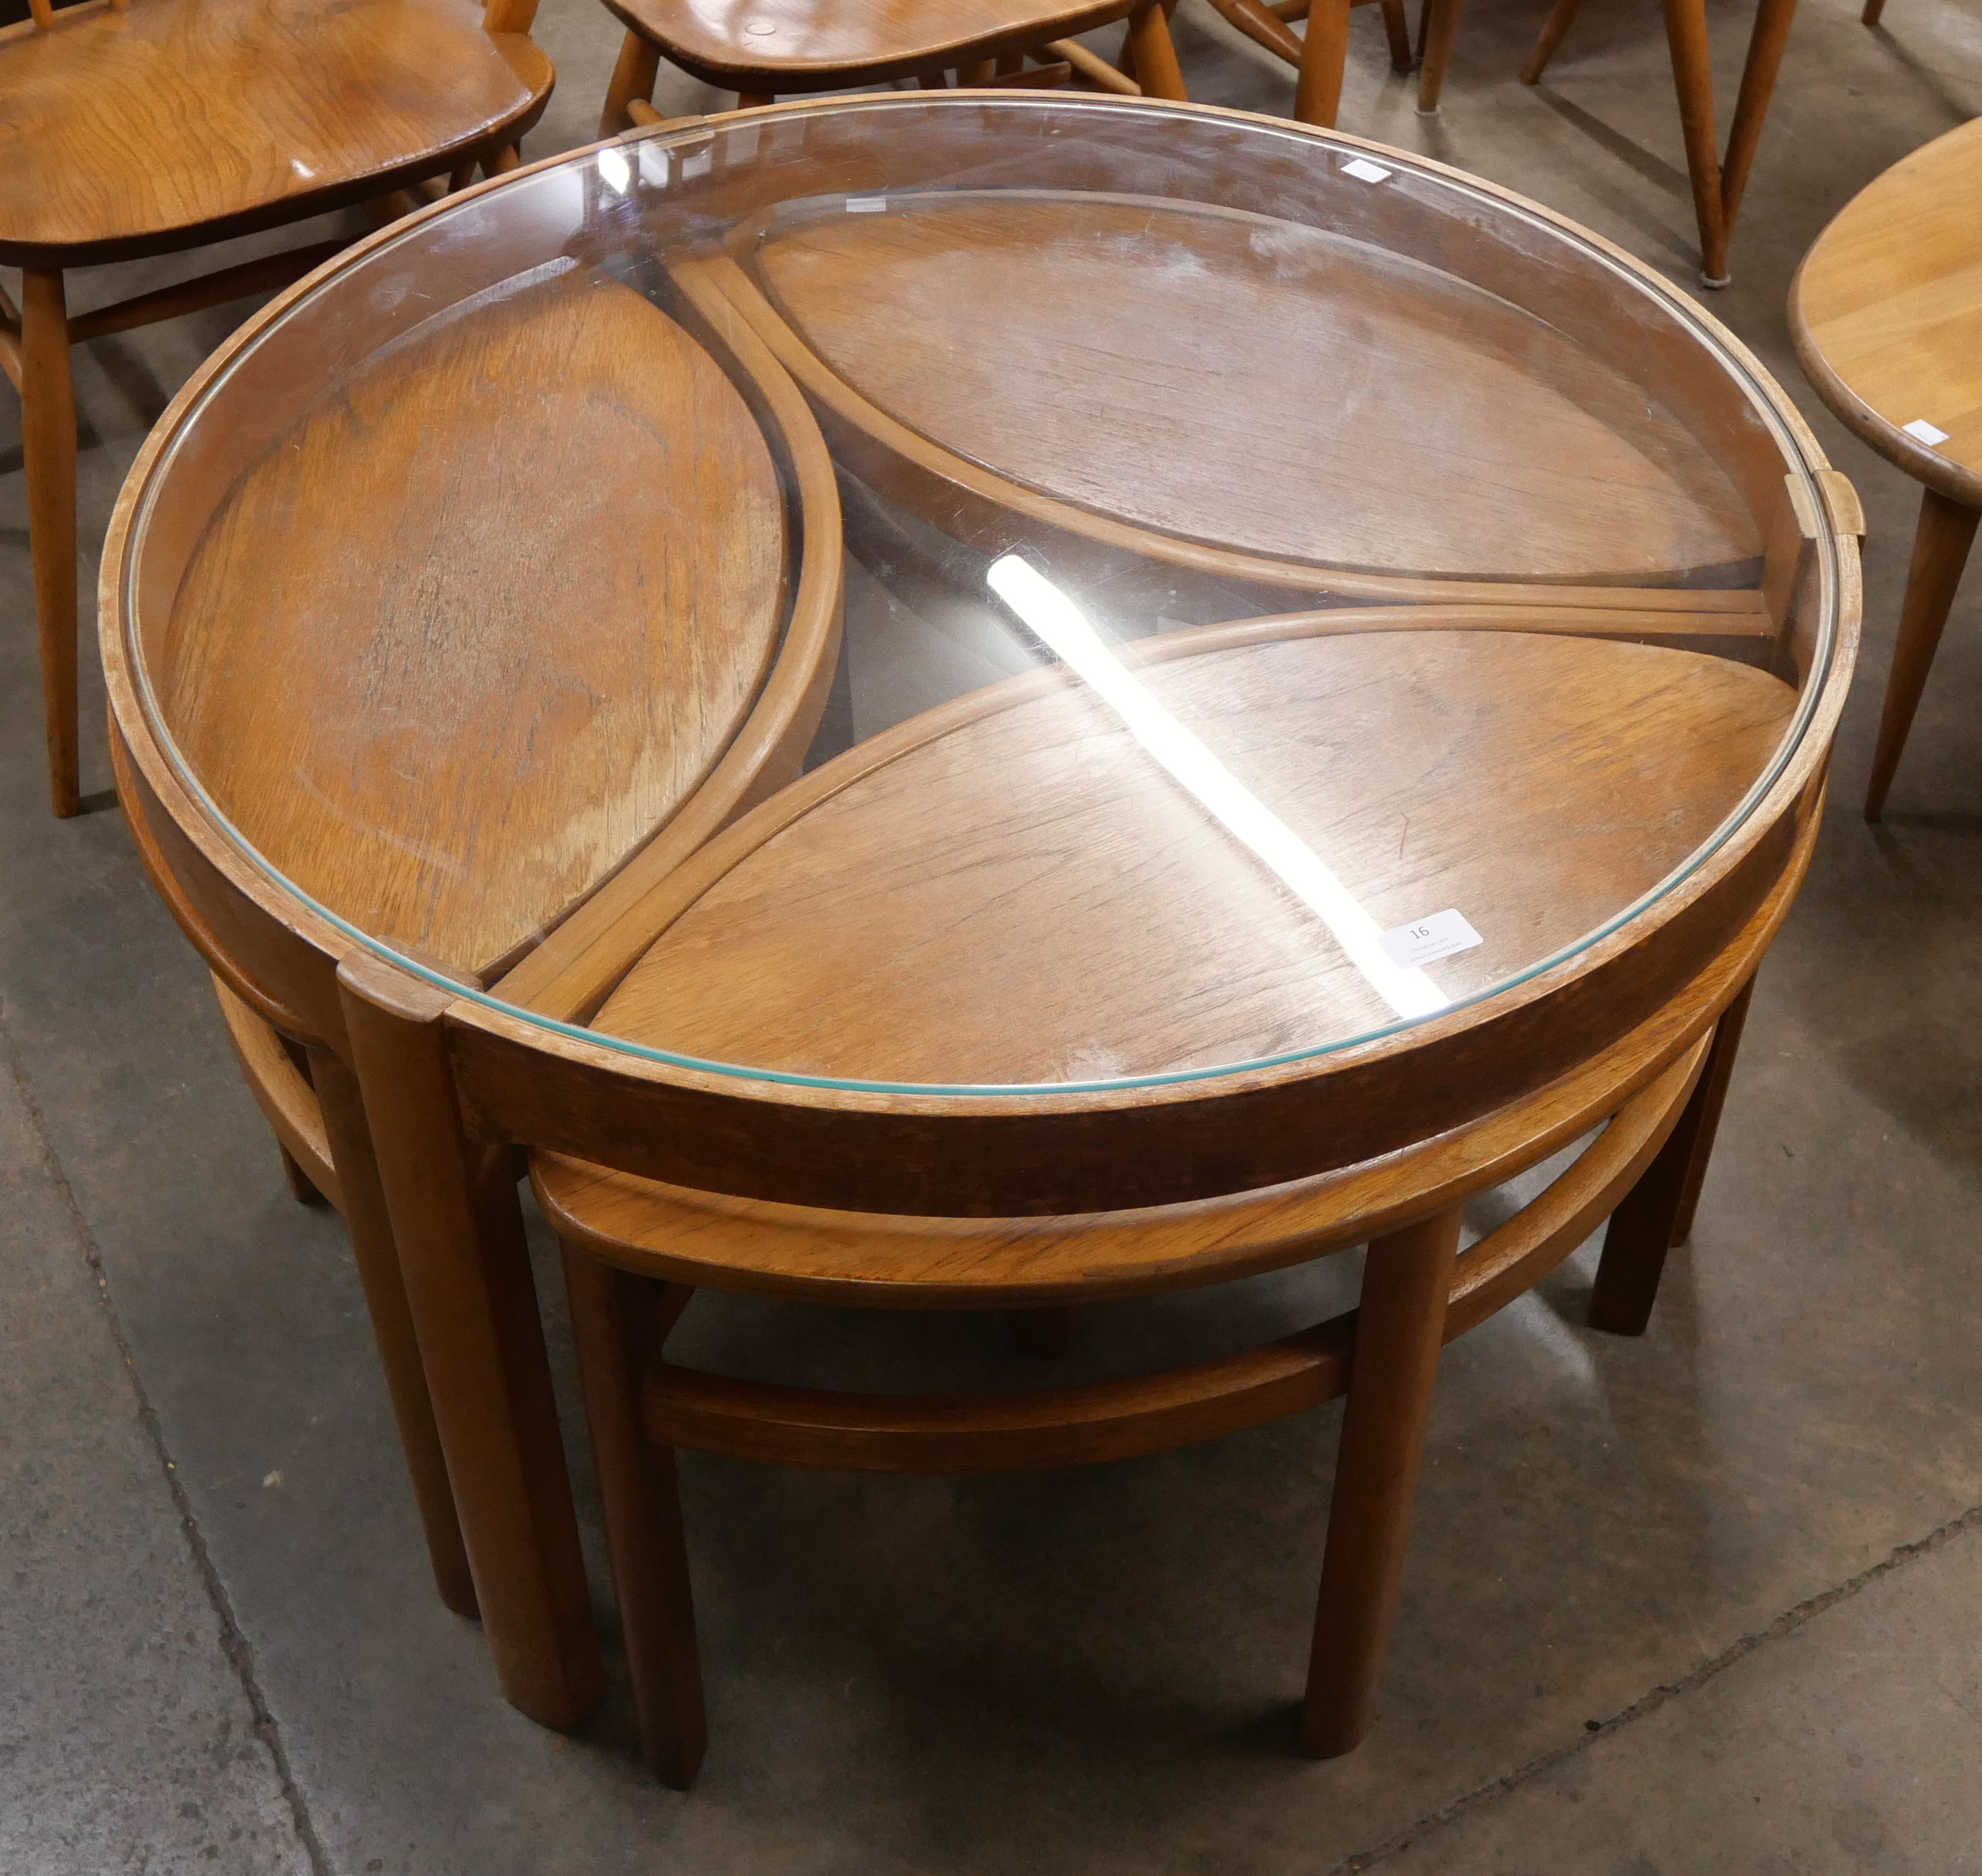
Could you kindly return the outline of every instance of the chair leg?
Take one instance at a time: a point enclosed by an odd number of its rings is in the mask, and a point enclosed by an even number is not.
[[[1759,0],[1722,168],[1720,187],[1723,225],[1731,238],[1797,9],[1797,0]]]
[[[1706,1062],[1683,1110],[1663,1147],[1613,1212],[1607,1229],[1590,1310],[1590,1326],[1607,1333],[1636,1337],[1647,1329],[1670,1249],[1684,1242],[1690,1233],[1751,1000],[1753,978],[1722,1012]]]
[[[589,1432],[606,1528],[610,1564],[644,1756],[658,1778],[678,1790],[690,1788],[705,1752],[706,1721],[689,1569],[672,1449],[649,1443],[641,1423],[639,1390],[660,1340],[653,1332],[655,1304],[685,1301],[687,1293],[620,1272],[566,1243],[564,1264]]]
[[[1924,490],[1864,809],[1867,820],[1878,822],[1905,746],[1933,661],[1965,566],[1982,513],[1928,488]]]
[[[1133,57],[1136,78],[1145,95],[1176,102],[1187,102],[1187,92],[1170,32],[1168,15],[1160,0],[1148,0],[1129,18],[1127,45]]]
[[[360,952],[339,966],[341,998],[374,1154],[486,1635],[505,1697],[539,1724],[565,1731],[579,1724],[598,1703],[604,1683],[512,1160],[469,1139],[461,1115],[442,1023],[447,995]]]
[[[1702,282],[1713,287],[1727,285],[1727,234],[1722,203],[1720,166],[1716,134],[1711,71],[1703,0],[1664,0],[1665,19],[1702,254]]]
[[[1435,115],[1440,108],[1443,86],[1462,10],[1462,0],[1427,0],[1423,29],[1424,44],[1416,109],[1420,115]]]
[[[1580,12],[1582,0],[1557,0],[1519,74],[1519,82],[1528,86],[1538,82]]]
[[[635,98],[650,102],[659,73],[659,50],[641,35],[630,30],[626,35],[610,80],[599,123],[599,135],[602,138],[619,135],[633,126],[627,107]]]
[[[1296,121],[1322,128],[1334,128],[1338,115],[1346,62],[1351,0],[1316,0],[1308,15],[1302,58],[1298,69],[1294,114]]]
[[[1230,22],[1256,42],[1298,68],[1303,57],[1302,38],[1257,0],[1212,0],[1215,8]]]
[[[57,817],[72,817],[80,809],[78,688],[76,471],[77,432],[64,279],[62,272],[24,272],[21,345],[24,450],[30,541],[52,806]]]
[[[1455,1208],[1373,1242],[1368,1247],[1318,1604],[1303,1714],[1302,1750],[1313,1757],[1334,1757],[1353,1749],[1366,1732],[1394,1620],[1426,1429],[1458,1247],[1461,1213]]]
[[[1879,25],[1882,15],[1885,0],[1867,0],[1861,14],[1861,23],[1868,28]]]
[[[1381,9],[1393,70],[1402,75],[1412,70],[1414,62],[1405,0],[1381,0]]]
[[[309,1050],[309,1077],[322,1113],[331,1160],[338,1176],[343,1211],[436,1584],[444,1605],[472,1620],[479,1614],[474,1584],[415,1330],[377,1163],[356,1079],[349,1066],[326,1049]]]
[[[492,179],[512,172],[521,167],[522,159],[519,143],[501,145],[483,159],[481,165],[485,178]]]
[[[775,94],[739,92],[737,97],[736,109],[743,110],[766,108],[776,102]]]

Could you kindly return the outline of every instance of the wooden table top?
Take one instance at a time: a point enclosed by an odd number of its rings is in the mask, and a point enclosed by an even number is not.
[[[1824,229],[1802,262],[1792,287],[1789,313],[1800,358],[1815,388],[1844,422],[1907,472],[1956,501],[1982,507],[1982,121],[1967,124],[1916,151],[1874,179]]]
[[[759,113],[601,145],[472,192],[277,302],[181,399],[133,480],[105,646],[140,701],[125,733],[156,747],[222,838],[358,940],[642,1053],[795,1083],[973,1091],[1166,1082],[1443,1036],[1623,960],[1663,983],[1730,919],[1760,903],[1767,829],[1813,786],[1853,623],[1847,503],[1785,399],[1703,313],[1598,242],[1481,185],[1354,140],[1208,110],[1077,98],[897,95]],[[1584,1026],[1633,1020],[1620,990]]]

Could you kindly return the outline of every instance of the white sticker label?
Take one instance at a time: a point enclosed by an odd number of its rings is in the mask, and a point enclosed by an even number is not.
[[[1948,434],[1924,419],[1916,419],[1902,426],[1904,431],[1919,441],[1930,446],[1937,446],[1947,440]]]
[[[1480,935],[1457,910],[1449,909],[1382,933],[1379,940],[1380,947],[1393,963],[1405,970],[1423,966],[1483,943]]]
[[[693,154],[685,156],[682,165],[682,173],[684,179],[692,179],[708,174],[710,171],[712,152],[706,146]]]
[[[639,167],[642,177],[652,187],[662,189],[668,185],[671,158],[668,152],[655,148],[652,143],[644,143],[640,146]]]
[[[1375,184],[1387,180],[1393,173],[1391,170],[1360,157],[1346,162],[1342,165],[1343,173],[1368,183]]]
[[[877,195],[848,196],[846,199],[846,211],[849,213],[874,213],[886,211],[886,199],[884,194]]]

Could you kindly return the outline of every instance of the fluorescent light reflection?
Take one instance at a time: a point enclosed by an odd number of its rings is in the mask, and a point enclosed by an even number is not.
[[[1114,710],[1136,740],[1169,775],[1322,920],[1353,965],[1397,1016],[1416,1018],[1446,1006],[1449,1001],[1421,970],[1399,967],[1380,948],[1380,928],[1315,853],[1236,779],[1200,740],[1169,713],[1114,656],[1076,604],[1026,560],[1008,553],[991,564],[986,579],[993,590],[1053,652]]]

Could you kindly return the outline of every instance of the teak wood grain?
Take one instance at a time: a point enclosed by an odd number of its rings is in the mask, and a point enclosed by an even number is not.
[[[1982,507],[1982,222],[1975,207],[1982,183],[1982,121],[1965,125],[1914,152],[1874,180],[1826,227],[1800,264],[1791,286],[1789,319],[1800,362],[1827,404],[1860,437],[1921,482],[1967,507]],[[1905,432],[1904,425],[1922,419],[1948,435],[1946,442],[1930,446]]]
[[[1395,1020],[1322,925],[1175,785],[1093,694],[1070,684],[1001,709],[999,693],[981,693],[882,766],[853,752],[836,789],[820,771],[816,796],[756,845],[676,916],[595,1020],[602,1031],[708,1061],[876,1083],[1047,1084],[1227,1066],[1348,1039]],[[1430,970],[1449,997],[1474,994],[1585,937],[1665,878],[1731,810],[1781,737],[1794,703],[1787,686],[1757,669],[1678,651],[1559,636],[1427,632],[1290,638],[1167,659],[1143,673],[1149,690],[1327,864],[1383,930],[1456,906],[1486,940]]]
[[[783,623],[787,524],[772,454],[744,400],[711,357],[645,299],[606,276],[568,263],[442,314],[345,378],[242,477],[192,559],[165,649],[162,709],[184,756],[241,833],[295,886],[363,930],[465,973],[487,972],[528,944],[628,857],[704,779],[758,697]]]
[[[0,263],[65,268],[172,249],[306,216],[448,168],[452,152],[512,140],[539,113],[552,85],[550,62],[522,32],[485,32],[482,10],[464,0],[270,0],[249,7],[206,0],[87,0],[56,12],[46,32],[28,23],[0,30],[0,85],[8,117],[8,185],[0,199]]]
[[[1176,202],[961,192],[889,196],[884,212],[786,209],[759,239],[730,245],[795,341],[858,396],[919,436],[1020,486],[1105,518],[1258,556],[1396,576],[1651,585],[1743,567],[1761,549],[1753,519],[1710,452],[1624,373],[1534,315],[1453,275],[1326,230]]]
[[[1073,6],[1046,0],[871,0],[856,5],[836,0],[755,0],[743,7],[716,0],[606,0],[612,14],[678,65],[706,82],[734,92],[775,95],[830,89],[951,68],[1082,33],[1127,18],[1137,0],[1102,0]]]
[[[1805,256],[1792,283],[1788,313],[1799,358],[1813,386],[1840,419],[1924,487],[1914,551],[1865,803],[1867,818],[1880,819],[1971,547],[1982,506],[1982,226],[1975,209],[1982,185],[1982,125],[1968,124],[1925,145],[1876,179],[1837,215]],[[1937,445],[1907,432],[1906,424],[1922,420],[1947,434]]]

